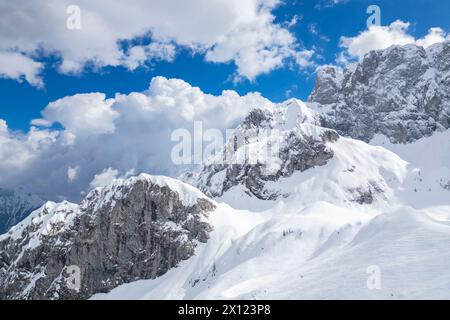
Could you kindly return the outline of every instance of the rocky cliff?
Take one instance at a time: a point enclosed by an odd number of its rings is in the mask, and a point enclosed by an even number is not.
[[[206,165],[197,173],[188,174],[182,178],[195,185],[209,196],[218,198],[235,186],[242,186],[247,194],[262,200],[274,200],[280,197],[289,195],[271,191],[267,188],[265,184],[291,176],[295,172],[302,172],[313,167],[325,165],[333,157],[333,153],[326,145],[339,140],[339,135],[333,130],[324,129],[315,125],[317,115],[303,103],[297,100],[293,99],[272,110],[266,109],[256,109],[250,112],[243,122],[236,130],[223,149],[218,155],[210,159]]]
[[[85,299],[96,293],[108,291],[121,284],[140,279],[148,279],[160,276],[183,260],[193,255],[197,243],[207,241],[209,233],[212,229],[206,219],[209,212],[215,209],[215,204],[196,189],[173,179],[143,175],[125,180],[119,180],[104,188],[92,190],[80,205],[65,202],[57,204],[49,202],[34,212],[25,220],[0,238],[0,299]],[[73,276],[78,269],[80,273],[78,288]]]
[[[384,50],[370,52],[358,63],[345,70],[335,67],[324,67],[319,70],[315,88],[308,101],[315,103],[321,114],[321,124],[326,127],[333,128],[343,135],[369,142],[377,133],[385,135],[394,143],[408,143],[433,134],[437,130],[442,130],[450,127],[450,51],[450,42],[436,44],[426,49],[416,45],[394,46]]]

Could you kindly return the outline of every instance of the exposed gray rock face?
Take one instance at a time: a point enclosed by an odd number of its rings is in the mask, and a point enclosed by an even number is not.
[[[10,228],[18,223],[28,216],[31,212],[43,205],[44,201],[38,197],[34,195],[24,192],[20,190],[12,190],[4,189],[0,188],[0,234],[7,232]]]
[[[96,293],[107,292],[121,284],[141,279],[151,279],[160,276],[183,260],[192,256],[198,242],[206,242],[212,229],[206,218],[209,212],[215,209],[214,203],[196,189],[173,179],[142,175],[126,180],[120,180],[107,187],[91,191],[79,206],[66,202],[58,204],[49,202],[31,215],[22,223],[0,238],[0,299],[86,299]],[[71,277],[66,272],[75,265],[81,272],[79,291],[69,284]]]
[[[333,152],[327,147],[326,143],[338,141],[339,135],[333,130],[316,127],[316,115],[301,102],[296,100],[292,100],[274,110],[260,109],[253,110],[236,130],[235,137],[228,142],[220,155],[204,166],[200,172],[188,174],[184,179],[195,185],[209,196],[214,197],[219,197],[235,186],[241,186],[248,195],[263,200],[274,200],[282,196],[289,196],[289,194],[280,194],[265,187],[267,183],[291,176],[296,171],[302,172],[313,167],[325,165],[333,156]],[[265,146],[279,144],[274,154],[267,152],[271,156],[255,161],[255,150],[261,151]],[[254,149],[244,156],[245,148]],[[237,139],[242,143],[236,143]]]
[[[450,128],[450,58],[450,42],[447,41],[425,49],[416,45],[394,46],[385,50],[369,52],[358,64],[346,70],[333,67],[325,67],[319,71],[315,89],[309,99],[310,102],[315,102],[321,110],[321,125],[337,130],[340,134],[368,142],[378,133],[386,135],[394,143],[407,143],[433,134],[437,130]]]
[[[352,201],[357,203],[361,205],[366,204],[372,204],[377,196],[381,195],[381,197],[384,193],[384,192],[383,188],[374,181],[370,181],[368,185],[363,188],[359,188],[352,190],[348,190],[354,195],[354,199]]]

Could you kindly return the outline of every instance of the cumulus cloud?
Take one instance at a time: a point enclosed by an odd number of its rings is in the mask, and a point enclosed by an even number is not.
[[[130,48],[128,53],[125,58],[124,63],[128,69],[133,70],[144,64],[148,61],[167,61],[172,62],[175,58],[176,52],[176,48],[174,44],[156,43],[151,43],[144,46],[140,45],[134,46]]]
[[[117,179],[119,174],[118,170],[116,170],[112,168],[106,168],[108,169],[104,169],[101,173],[95,175],[93,180],[89,183],[91,188],[103,187],[113,182]]]
[[[424,38],[416,40],[416,44],[417,44],[426,48],[434,44],[442,42],[446,40],[446,35],[448,40],[449,38],[450,40],[450,34],[447,36],[445,31],[443,29],[439,28],[431,28],[428,33]]]
[[[14,187],[23,186],[45,198],[56,200],[62,198],[77,200],[81,193],[109,178],[120,177],[142,172],[175,176],[185,167],[175,166],[171,158],[171,150],[178,142],[171,142],[171,135],[174,130],[182,128],[189,131],[193,139],[192,144],[201,143],[201,136],[193,135],[194,121],[201,121],[204,131],[212,128],[220,130],[224,133],[226,129],[235,128],[253,107],[272,107],[272,103],[257,93],[250,93],[242,97],[234,91],[225,90],[219,95],[211,95],[181,80],[157,77],[152,80],[148,89],[143,92],[133,92],[127,95],[117,94],[114,98],[108,99],[101,93],[80,94],[64,98],[51,103],[42,111],[42,119],[33,121],[29,133],[10,132],[5,121],[0,121],[0,186]]]
[[[261,74],[267,73],[282,66],[285,60],[289,58],[295,58],[297,54],[303,50],[297,50],[295,37],[286,29],[280,25],[274,24],[275,17],[269,12],[278,1],[273,1],[270,5],[262,6],[259,10],[258,16],[243,23],[224,36],[219,38],[212,48],[206,52],[206,58],[208,61],[224,63],[234,61],[238,68],[238,75],[243,76],[251,80]],[[296,21],[296,17],[288,24],[292,26],[292,21]],[[307,66],[302,63],[301,67]]]
[[[373,50],[378,50],[385,49],[393,45],[402,45],[414,43],[414,37],[408,34],[407,31],[410,24],[398,20],[387,26],[372,26],[367,30],[354,37],[341,37],[341,46],[347,49],[349,55],[361,58],[367,53]]]
[[[43,86],[43,82],[40,74],[44,66],[41,63],[34,61],[30,58],[25,56],[20,53],[16,52],[4,52],[0,51],[0,77],[13,79],[21,81],[25,80],[32,85],[39,87]]]
[[[393,45],[417,44],[426,48],[436,43],[445,41],[446,35],[445,31],[440,28],[431,28],[428,34],[423,38],[417,39],[408,33],[410,23],[397,20],[392,23],[388,26],[370,26],[368,30],[362,32],[358,35],[354,37],[341,37],[340,46],[346,50],[340,57],[341,62],[346,60],[343,58],[351,58],[356,57],[360,59],[364,57],[365,54],[373,50],[380,50],[385,49]]]
[[[39,130],[32,126],[26,135],[19,133],[9,131],[6,121],[0,119],[0,183],[5,187],[9,187],[9,182],[12,182],[15,178],[17,174],[21,175],[22,170],[27,166],[32,164],[34,160],[36,160],[40,152],[52,146],[57,140],[58,133],[45,129]]]
[[[79,19],[66,9],[74,3],[68,0],[17,1],[0,0],[0,54],[4,56],[9,55],[8,59],[23,60],[10,66],[5,63],[0,65],[0,76],[18,79],[23,78],[34,85],[41,85],[41,80],[38,75],[42,65],[33,57],[58,56],[62,59],[58,67],[59,71],[65,73],[80,73],[88,64],[100,68],[107,66],[124,66],[132,70],[151,61],[160,60],[173,61],[179,47],[197,54],[204,54],[207,61],[221,63],[233,62],[236,66],[238,75],[246,78],[253,79],[260,74],[268,72],[283,65],[284,60],[294,57],[296,52],[301,50],[295,38],[285,23],[276,23],[272,11],[281,4],[281,0],[151,0],[137,0],[132,3],[124,0],[106,2],[99,0],[80,0],[75,2],[80,10],[79,29],[67,28],[67,20]]]
[[[80,137],[93,134],[94,135],[105,133],[109,133],[114,131],[114,126],[113,122],[118,113],[110,108],[115,99],[105,99],[105,95],[100,93],[92,93],[90,94],[79,94],[72,96],[63,98],[51,103],[43,110],[42,114],[44,118],[40,119],[36,119],[31,122],[34,124],[51,124],[57,122],[65,128],[67,133]]]

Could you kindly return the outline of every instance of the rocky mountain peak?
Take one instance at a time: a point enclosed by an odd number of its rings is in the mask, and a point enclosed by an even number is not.
[[[36,299],[85,299],[98,292],[106,292],[123,283],[139,279],[148,279],[160,276],[193,254],[197,243],[206,242],[212,229],[207,220],[208,213],[215,209],[215,204],[195,188],[173,179],[146,175],[141,175],[125,180],[118,180],[103,188],[95,189],[78,205],[67,202],[57,203],[48,202],[0,238],[0,298],[5,299],[31,298]],[[68,283],[68,269],[74,266],[80,271],[80,287],[73,289]]]
[[[317,114],[303,102],[293,99],[277,106],[273,109],[256,109],[249,113],[243,122],[235,131],[234,137],[227,142],[222,152],[203,167],[200,172],[188,174],[184,178],[211,197],[221,197],[229,190],[236,187],[243,188],[244,192],[250,196],[263,200],[274,200],[287,195],[269,190],[266,186],[269,182],[277,181],[284,177],[288,177],[297,171],[301,172],[313,167],[325,165],[333,156],[333,152],[327,147],[327,143],[333,143],[339,139],[338,134],[332,130],[321,128],[315,125]],[[272,148],[262,158],[257,157],[265,152],[264,148],[269,146]],[[236,146],[236,140],[243,142]]]
[[[196,186],[209,196],[225,202],[237,208],[243,208],[242,204],[250,202],[261,208],[269,207],[271,202],[295,197],[299,204],[307,204],[324,198],[347,205],[366,205],[376,202],[387,203],[393,199],[393,185],[402,180],[406,163],[390,152],[368,145],[363,142],[341,136],[334,130],[320,126],[321,114],[316,110],[317,103],[306,103],[293,99],[277,105],[272,109],[254,109],[235,131],[234,136],[227,141],[223,150],[204,165],[199,171],[187,174],[180,178]],[[263,159],[256,157],[264,153],[264,147],[276,145],[275,152]],[[337,188],[340,192],[327,192]]]
[[[377,134],[382,134],[388,137],[393,143],[407,143],[430,135],[437,130],[449,128],[450,124],[450,93],[447,89],[450,84],[450,41],[430,46],[427,50],[417,45],[393,46],[384,50],[370,52],[358,63],[345,70],[336,67],[328,66],[319,70],[315,88],[308,101],[316,103],[321,115],[321,122],[323,126],[335,129],[341,134],[369,142]]]

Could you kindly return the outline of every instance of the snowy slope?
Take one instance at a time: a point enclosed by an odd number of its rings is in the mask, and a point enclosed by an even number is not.
[[[372,214],[349,208],[343,209],[324,202],[320,202],[296,212],[286,213],[280,208],[271,212],[252,214],[246,212],[218,211],[211,218],[215,229],[209,242],[199,247],[195,256],[156,280],[139,281],[116,288],[108,294],[95,295],[94,299],[290,299],[364,299],[449,298],[450,272],[450,252],[448,248],[450,241],[450,221],[436,221],[423,212],[403,208],[377,216],[373,218]],[[368,290],[367,283],[369,276],[367,269],[375,265],[381,272],[381,290]]]
[[[263,115],[251,113],[242,126],[237,129],[238,135],[248,129],[249,125],[278,131],[277,135],[270,136],[269,140],[279,140],[280,152],[265,168],[259,164],[246,163],[242,164],[206,165],[196,175],[190,176],[189,182],[195,185],[207,194],[238,209],[264,210],[273,206],[278,201],[290,201],[299,206],[313,203],[317,201],[327,201],[331,203],[345,206],[357,204],[389,205],[396,200],[395,191],[406,177],[407,163],[395,154],[383,148],[369,145],[361,141],[338,136],[335,131],[319,127],[316,112],[299,100],[293,99],[279,105],[273,110],[265,110]],[[250,140],[251,144],[265,145],[268,140]],[[247,145],[243,145],[232,156],[243,152]],[[227,145],[234,143],[232,137]]]
[[[447,181],[449,164],[449,131],[445,131],[411,144],[391,144],[386,137],[377,136],[370,145],[360,141],[341,137],[327,146],[335,153],[326,165],[308,169],[266,184],[267,189],[290,195],[274,200],[262,200],[248,195],[242,186],[236,186],[217,199],[221,203],[208,220],[214,229],[208,242],[199,246],[194,256],[158,279],[139,281],[123,285],[106,294],[97,294],[92,299],[435,299],[450,299],[450,191],[440,185],[440,180]],[[351,191],[375,181],[382,191],[372,203],[357,203]],[[380,272],[380,290],[370,290],[367,284],[374,268]],[[425,181],[434,182],[432,191],[423,196],[419,190],[418,170]]]
[[[408,162],[408,174],[402,187],[402,191],[398,194],[402,201],[418,209],[437,206],[450,205],[450,130],[442,132],[436,132],[433,136],[424,138],[413,143],[407,144],[391,144],[386,137],[378,135],[371,142],[371,144],[381,146],[395,153]]]
[[[311,204],[317,201],[327,201],[338,205],[349,206],[366,203],[376,206],[385,206],[397,202],[397,191],[400,187],[407,174],[407,163],[399,157],[385,149],[371,146],[359,141],[342,137],[336,142],[327,145],[335,154],[326,166],[313,168],[303,172],[295,172],[292,176],[274,181],[268,181],[265,188],[273,193],[287,195],[282,201],[293,202],[298,206]],[[239,186],[232,189],[217,199],[239,209],[251,208],[254,210],[259,208],[266,209],[271,207],[280,200],[272,201],[260,201],[249,195]]]

